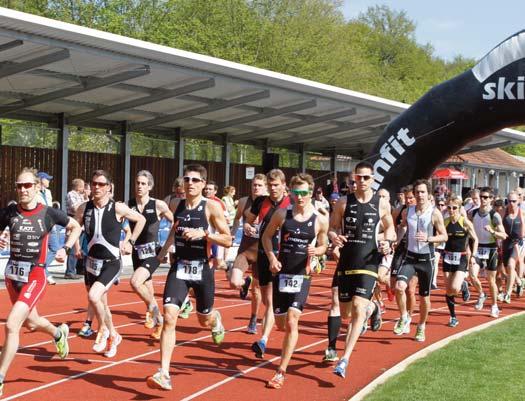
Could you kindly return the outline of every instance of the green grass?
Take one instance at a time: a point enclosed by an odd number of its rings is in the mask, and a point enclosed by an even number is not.
[[[384,401],[388,400],[405,401],[441,401],[445,400],[506,401],[525,400],[525,355],[524,351],[525,335],[525,315],[507,320],[490,328],[454,341],[445,347],[414,363],[403,372],[387,381],[364,399],[368,401]]]

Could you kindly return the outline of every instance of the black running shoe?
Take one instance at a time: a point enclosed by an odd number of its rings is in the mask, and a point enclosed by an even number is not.
[[[370,322],[371,330],[374,332],[379,331],[382,325],[381,309],[379,305],[375,302],[374,301],[375,308],[372,314],[371,313]]]
[[[244,283],[239,291],[239,295],[242,300],[244,300],[247,298],[248,292],[252,282],[252,278],[251,276],[247,276]]]

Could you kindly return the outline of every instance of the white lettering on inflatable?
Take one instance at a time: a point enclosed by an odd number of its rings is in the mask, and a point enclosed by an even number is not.
[[[404,154],[407,148],[411,146],[416,142],[415,138],[409,136],[409,129],[405,128],[401,128],[397,133],[388,138],[387,142],[382,145],[379,152],[380,158],[374,163],[374,175],[375,181],[372,185],[373,190],[378,190],[384,178],[384,174],[388,172],[397,161],[398,157]]]
[[[497,82],[489,82],[484,85],[484,92],[482,96],[483,100],[493,100],[495,99],[502,100],[506,99],[511,100],[525,100],[525,76],[518,76],[516,81],[506,81],[506,77],[499,77]]]

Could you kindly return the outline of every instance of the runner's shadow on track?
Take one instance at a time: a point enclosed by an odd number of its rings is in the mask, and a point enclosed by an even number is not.
[[[154,339],[150,337],[148,333],[136,334],[126,333],[123,337],[123,341],[127,342],[128,341],[138,343],[144,343],[149,346],[158,346],[159,342],[159,341]]]
[[[145,314],[134,311],[124,310],[112,310],[111,313],[113,315],[124,316],[132,320],[139,320],[144,319]]]
[[[96,373],[90,373],[74,380],[84,380],[84,381],[99,387],[113,390],[126,392],[134,395],[133,400],[148,400],[161,399],[164,398],[139,391],[138,388],[142,388],[147,389],[145,378],[132,378],[113,374],[109,375],[104,373],[100,374]],[[65,366],[60,366],[52,368],[38,365],[40,366],[29,366],[28,369],[38,372],[52,372],[65,377],[69,377],[85,373],[82,371],[77,371]],[[132,387],[127,387],[119,384],[123,382],[131,383]]]

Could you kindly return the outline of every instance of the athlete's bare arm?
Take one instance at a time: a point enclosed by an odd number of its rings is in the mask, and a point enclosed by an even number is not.
[[[206,202],[206,214],[209,222],[215,229],[215,233],[205,232],[205,236],[208,241],[214,244],[228,248],[232,246],[232,239],[230,231],[222,208],[218,202]],[[186,230],[183,236],[187,239],[191,239],[186,236]]]
[[[380,242],[380,251],[384,254],[390,253],[391,249],[391,243],[396,241],[396,235],[395,228],[391,212],[391,208],[389,203],[385,199],[381,198],[379,204],[379,210],[381,222],[383,228],[383,232],[384,240]]]
[[[342,234],[342,222],[347,202],[346,197],[344,197],[339,199],[334,207],[330,220],[329,226],[328,237],[336,247],[341,247],[347,242],[347,238]]]
[[[406,234],[407,230],[407,215],[408,209],[404,209],[401,215],[401,219],[400,223],[397,228],[396,233],[397,238],[396,239],[396,246],[400,244],[399,243],[403,238]]]
[[[243,228],[244,230],[245,235],[252,237],[253,237],[257,234],[257,230],[253,225],[257,218],[257,216],[255,215],[249,210],[245,216],[246,216]]]
[[[475,230],[472,222],[469,220],[465,218],[464,222],[466,230],[468,234],[472,239],[473,240],[472,247],[472,255],[476,255],[479,243],[479,240],[475,232]]]
[[[129,241],[136,241],[145,226],[146,220],[144,216],[128,207],[125,203],[121,202],[115,202],[115,210],[118,220],[121,221],[125,218],[135,223],[130,240],[125,243],[122,244],[121,251],[126,254],[131,254],[132,250],[132,246]]]
[[[80,224],[73,218],[69,217],[68,220],[68,224],[64,227],[69,234],[64,246],[73,249],[75,245],[78,241],[78,239],[82,231]],[[56,253],[55,258],[60,263],[64,262],[67,256],[64,248],[60,248]]]
[[[308,247],[308,256],[321,256],[325,254],[327,250],[328,246],[328,236],[327,236],[329,224],[327,216],[320,214],[317,215],[316,224],[317,233],[316,236],[316,246],[310,245]]]
[[[168,252],[169,249],[174,242],[174,238],[178,223],[178,221],[174,221],[173,213],[177,208],[181,198],[175,198],[170,204],[169,208],[172,213],[173,224],[166,240],[157,257],[158,261],[163,261],[165,256]]]
[[[171,210],[169,208],[166,202],[160,200],[156,200],[156,208],[157,216],[160,218],[164,218],[170,222],[171,223],[173,223],[173,214]]]
[[[437,243],[446,242],[448,239],[448,237],[444,223],[444,220],[442,214],[438,209],[434,209],[432,215],[432,222],[436,232],[436,235],[428,236],[426,240],[428,242]]]
[[[281,270],[282,266],[275,255],[273,250],[272,239],[275,234],[280,228],[285,221],[286,213],[286,209],[280,209],[275,211],[267,226],[261,239],[262,244],[269,261],[269,265],[271,273],[277,273]]]
[[[505,240],[507,237],[502,221],[502,219],[499,213],[495,212],[493,217],[496,222],[495,229],[493,229],[489,224],[484,227],[486,231],[490,232],[494,237],[501,240]]]
[[[231,231],[232,236],[234,236],[237,231],[240,224],[240,220],[242,219],[245,206],[248,199],[248,197],[244,197],[239,200],[239,201],[234,219],[233,224]]]

